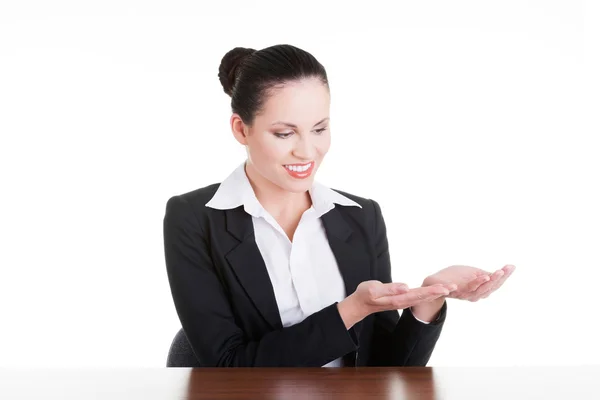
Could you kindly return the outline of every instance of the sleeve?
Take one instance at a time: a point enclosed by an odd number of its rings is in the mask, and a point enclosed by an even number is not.
[[[413,315],[416,320],[425,324],[430,324],[431,322],[424,321],[416,317],[413,312]],[[438,322],[440,320],[441,314],[441,310],[439,311],[434,321],[433,322]],[[409,308],[411,312],[412,314],[412,307]]]
[[[164,249],[168,279],[176,311],[184,331],[201,366],[214,367],[318,367],[357,349],[359,341],[353,328],[347,330],[337,308],[337,302],[311,315],[298,324],[269,332],[258,340],[249,340],[242,329],[236,324],[232,307],[212,261],[209,242],[188,202],[181,196],[173,196],[167,202],[163,225]]]
[[[412,307],[409,308],[409,309],[413,316],[416,320],[425,324],[429,324],[431,322],[424,321],[421,319],[417,318],[413,312],[412,311]],[[439,317],[439,312],[438,315]]]
[[[447,302],[445,301],[436,320],[429,323],[424,323],[416,319],[409,309],[404,309],[400,316],[397,310],[384,311],[374,314],[374,324],[372,342],[371,346],[372,350],[369,365],[384,366],[426,366],[432,354],[441,333],[446,316]],[[384,283],[392,282],[391,275],[390,255],[385,224],[379,204],[372,199],[374,214],[374,232],[377,262],[376,269],[376,279]]]

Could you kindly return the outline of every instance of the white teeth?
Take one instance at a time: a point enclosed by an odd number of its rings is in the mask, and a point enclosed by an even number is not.
[[[304,172],[308,170],[311,167],[312,163],[310,163],[304,166],[292,166],[286,165],[285,167],[290,170],[296,172]]]

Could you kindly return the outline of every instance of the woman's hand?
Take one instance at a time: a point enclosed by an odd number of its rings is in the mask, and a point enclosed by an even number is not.
[[[356,323],[373,313],[382,311],[403,309],[421,304],[428,303],[443,296],[447,296],[458,287],[454,284],[437,283],[432,285],[409,289],[407,285],[403,283],[384,283],[375,280],[365,281],[360,283],[354,293],[349,296],[338,304],[338,309],[348,329]]]
[[[431,285],[442,284],[456,284],[458,289],[450,293],[445,297],[467,300],[473,302],[486,298],[501,287],[508,278],[514,271],[516,267],[512,265],[506,265],[502,268],[492,273],[473,267],[461,265],[455,265],[445,268],[434,274],[429,276],[424,280],[423,285],[427,287]]]

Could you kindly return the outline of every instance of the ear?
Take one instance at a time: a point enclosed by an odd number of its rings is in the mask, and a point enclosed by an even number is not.
[[[239,143],[243,145],[247,145],[248,129],[241,118],[238,114],[235,113],[231,115],[230,121],[232,132],[235,138]]]

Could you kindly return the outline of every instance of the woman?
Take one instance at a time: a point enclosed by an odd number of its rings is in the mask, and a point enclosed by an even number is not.
[[[515,268],[509,265],[493,273],[467,266],[451,266],[425,278],[421,287],[413,288],[392,281],[386,228],[380,207],[376,201],[329,188],[315,181],[315,175],[330,146],[329,116],[330,98],[327,76],[324,67],[309,53],[290,45],[277,45],[257,51],[245,48],[234,48],[222,58],[218,76],[226,93],[231,96],[232,115],[230,120],[233,136],[247,149],[247,159],[223,181],[168,199],[164,221],[165,256],[169,282],[177,313],[198,362],[196,366],[263,366],[296,367],[347,366],[426,366],[443,327],[449,297],[474,301],[486,297],[499,288]]]

